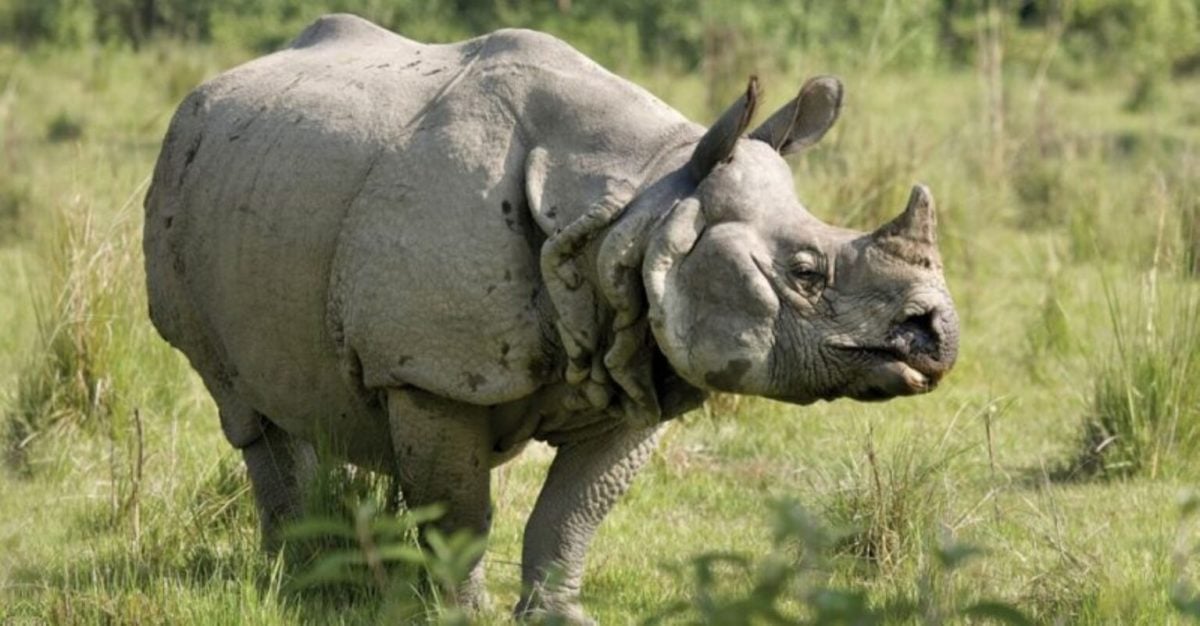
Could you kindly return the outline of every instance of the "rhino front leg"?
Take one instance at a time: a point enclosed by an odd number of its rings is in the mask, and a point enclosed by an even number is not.
[[[388,392],[389,417],[397,461],[397,473],[406,506],[412,508],[442,503],[446,514],[432,525],[447,534],[466,529],[486,538],[491,522],[490,487],[490,460],[492,441],[490,425],[484,408],[451,401],[415,389],[397,389]],[[485,585],[483,561],[479,559],[466,580],[456,588],[442,590],[454,604],[472,610],[482,609],[488,602]]]
[[[614,503],[628,490],[635,476],[649,458],[658,441],[658,425],[647,428],[625,428],[582,441],[565,444],[559,448],[525,530],[522,569],[523,595],[515,610],[518,618],[545,615],[559,616],[574,624],[593,624],[583,611],[579,598],[586,551],[597,528]]]

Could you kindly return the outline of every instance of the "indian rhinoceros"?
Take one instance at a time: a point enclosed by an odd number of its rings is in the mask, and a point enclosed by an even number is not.
[[[407,505],[445,504],[441,528],[489,532],[489,472],[534,439],[556,447],[555,458],[525,529],[519,615],[548,612],[585,622],[578,598],[585,551],[597,526],[648,458],[663,423],[699,405],[710,391],[750,394],[801,404],[844,397],[873,401],[931,390],[956,360],[958,325],[936,247],[934,206],[927,188],[917,185],[901,215],[871,234],[825,225],[797,201],[785,156],[818,142],[838,117],[844,88],[835,77],[813,77],[789,103],[747,134],[759,97],[757,81],[707,130],[550,35],[507,29],[457,44],[426,46],[352,16],[332,15],[317,20],[286,48],[217,76],[187,95],[170,124],[146,200],[144,243],[151,320],[164,338],[186,355],[216,401],[224,435],[244,456],[268,544],[282,523],[301,511],[301,493],[315,466],[314,441],[345,462],[395,475]],[[468,606],[483,601],[483,569],[480,563],[456,595]]]

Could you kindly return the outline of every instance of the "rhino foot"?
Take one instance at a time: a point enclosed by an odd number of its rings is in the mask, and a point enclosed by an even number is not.
[[[514,609],[514,616],[517,621],[537,624],[566,624],[570,626],[598,626],[598,622],[587,615],[583,609],[577,594],[569,594],[549,595],[543,592],[523,596]]]

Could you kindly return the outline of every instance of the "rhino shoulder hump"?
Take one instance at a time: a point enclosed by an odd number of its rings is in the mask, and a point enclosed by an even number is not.
[[[288,47],[295,49],[313,47],[333,41],[342,42],[348,40],[363,42],[374,40],[405,39],[359,16],[345,13],[335,13],[319,17],[295,38]]]

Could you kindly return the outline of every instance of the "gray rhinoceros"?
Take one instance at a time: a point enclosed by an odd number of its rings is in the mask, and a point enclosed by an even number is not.
[[[408,506],[440,502],[448,507],[440,526],[487,533],[490,519],[489,472],[535,438],[558,449],[525,531],[521,615],[546,611],[585,621],[578,599],[585,552],[596,527],[648,458],[662,423],[695,407],[713,390],[751,394],[802,404],[842,397],[877,400],[931,390],[956,359],[958,322],[940,269],[932,198],[918,185],[901,216],[871,234],[833,227],[813,218],[798,201],[784,156],[817,142],[837,119],[843,86],[831,76],[810,79],[790,103],[746,135],[758,98],[756,83],[708,130],[549,35],[509,29],[453,45],[418,44],[355,17],[335,14],[316,21],[287,48],[222,74],[188,95],[171,122],[146,200],[144,244],[151,319],[163,337],[188,356],[217,403],[224,435],[244,456],[267,538],[300,509],[300,493],[314,466],[314,441],[355,465],[395,474]],[[481,565],[457,593],[469,605],[484,597]]]

